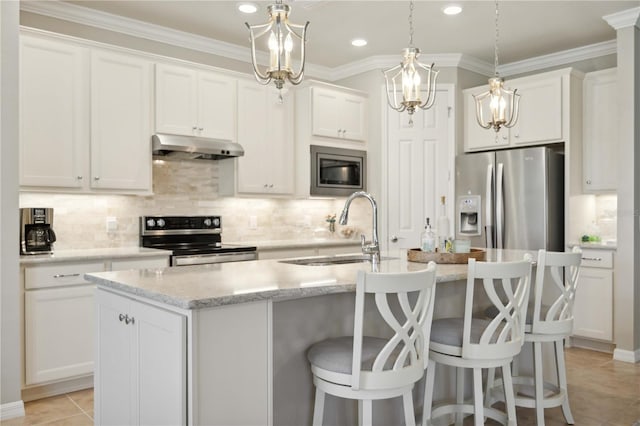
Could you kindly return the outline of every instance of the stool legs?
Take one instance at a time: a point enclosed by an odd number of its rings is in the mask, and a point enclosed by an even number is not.
[[[405,417],[405,426],[415,426],[415,417],[413,403],[413,396],[411,390],[403,395],[403,401]]]
[[[323,418],[324,406],[325,396],[325,392],[320,389],[321,388],[316,387],[315,392],[314,412],[313,417],[313,426],[322,426]]]
[[[554,341],[557,368],[558,384],[561,392],[564,392],[565,397],[562,405],[562,409],[565,419],[568,424],[574,424],[574,420],[569,406],[568,389],[566,374],[566,369],[564,355],[564,340]]]
[[[456,404],[461,405],[464,403],[465,377],[464,378],[465,369],[461,367],[456,367]],[[455,414],[456,422],[456,426],[462,426],[464,417],[463,413],[459,412]]]
[[[435,375],[435,368],[436,364],[433,360],[429,359],[427,368],[427,372],[425,382],[425,387],[423,407],[423,413],[422,426],[432,426],[431,417],[433,398]]]
[[[508,421],[509,426],[516,426],[516,408],[514,390],[511,373],[511,366],[508,364],[502,366],[503,387],[504,389],[505,403],[507,411]]]
[[[534,372],[535,400],[535,405],[537,424],[539,426],[544,426],[544,382],[542,362],[542,342],[533,342]]]
[[[473,368],[473,375],[474,397],[474,426],[480,426],[484,425],[484,402],[482,388],[482,368]]]

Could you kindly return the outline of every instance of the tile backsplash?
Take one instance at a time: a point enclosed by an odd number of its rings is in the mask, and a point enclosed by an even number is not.
[[[57,235],[56,249],[102,248],[139,245],[139,217],[143,215],[201,215],[212,214],[221,215],[223,222],[223,242],[255,242],[273,240],[302,240],[314,238],[340,238],[342,227],[336,223],[336,232],[332,235],[328,230],[327,215],[340,214],[345,199],[293,199],[222,197],[218,195],[218,183],[220,179],[233,179],[233,176],[219,176],[218,161],[153,161],[153,196],[21,192],[20,197],[20,207],[54,207],[54,229]],[[352,204],[348,226],[356,230],[351,238],[356,238],[363,231],[370,239],[371,209],[367,200],[359,199]],[[117,230],[107,232],[106,226],[107,218],[116,218]]]
[[[613,240],[617,240],[617,195],[597,195],[595,198],[595,232],[601,237],[602,241]]]

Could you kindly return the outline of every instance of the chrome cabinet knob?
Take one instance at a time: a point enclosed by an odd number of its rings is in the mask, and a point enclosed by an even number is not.
[[[398,237],[396,236],[392,236],[391,238],[391,242],[395,243],[398,242]]]
[[[118,316],[120,322],[123,322],[121,321],[125,320],[125,315],[121,313],[120,315],[119,313],[119,318]]]
[[[586,184],[591,185],[592,181],[589,179],[587,179],[586,182]]]
[[[77,176],[76,179],[78,180],[82,180],[83,178],[83,176]]]
[[[99,181],[100,179],[100,177],[99,176],[95,176],[94,179],[94,181]]]

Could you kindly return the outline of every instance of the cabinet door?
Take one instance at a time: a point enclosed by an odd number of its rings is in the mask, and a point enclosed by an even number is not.
[[[339,126],[343,129],[342,137],[346,139],[365,141],[367,133],[366,124],[367,101],[365,97],[344,94],[341,105],[340,117],[343,123]]]
[[[97,189],[114,189],[151,191],[151,63],[131,56],[107,52],[93,51],[92,56],[91,95],[91,187]]]
[[[198,135],[205,137],[236,142],[236,80],[231,78],[213,73],[198,72]]]
[[[197,72],[191,69],[161,64],[156,64],[156,98],[155,121],[156,132],[191,136],[197,133]]]
[[[134,317],[136,330],[134,340],[135,355],[132,359],[134,364],[133,371],[137,381],[134,388],[137,393],[136,401],[138,416],[135,424],[146,425],[186,425],[186,320],[184,316],[137,302],[132,302],[131,311]]]
[[[60,42],[22,36],[20,40],[20,122],[19,126],[20,154],[19,179],[22,186],[56,187],[65,188],[83,188],[83,182],[88,180],[87,164],[89,129],[88,125],[89,97],[87,52],[83,48]]]
[[[521,96],[520,105],[520,112],[518,120],[510,132],[511,144],[518,144],[558,142],[563,141],[562,126],[563,113],[562,106],[562,76],[556,76],[542,78],[533,77],[506,82],[505,86],[517,89]]]
[[[573,335],[607,341],[612,341],[613,337],[613,271],[609,269],[587,268],[583,267],[580,272],[579,282],[575,297],[574,310],[574,326]]]
[[[284,194],[291,194],[293,190],[293,156],[294,152],[292,132],[293,104],[293,96],[288,93],[283,95],[285,99],[281,104],[278,100],[278,92],[274,89],[259,85],[252,81],[240,81],[238,91],[238,109],[239,113],[238,128],[238,140],[245,150],[245,155],[237,159],[237,191],[241,193]]]
[[[311,88],[312,108],[311,112],[312,116],[312,134],[320,136],[335,138],[342,138],[342,133],[341,120],[339,106],[342,96],[339,92],[321,88],[315,87]]]
[[[79,376],[93,373],[93,350],[94,286],[88,284],[82,286],[31,290],[25,292],[25,383],[29,385]]]
[[[97,290],[96,295],[96,327],[97,333],[95,341],[96,364],[94,377],[95,423],[103,425],[118,425],[133,424],[135,401],[134,385],[136,381],[132,374],[135,363],[135,352],[132,346],[132,327],[128,327],[120,318],[120,314],[129,314],[129,300],[105,291]]]
[[[495,149],[509,145],[508,134],[509,136],[509,129],[501,129],[498,133],[491,129],[484,129],[478,124],[476,116],[476,104],[473,95],[477,95],[488,90],[488,86],[485,86],[464,91],[464,141],[465,151],[469,151],[491,149]],[[483,116],[486,120],[490,115],[488,106],[488,102],[483,102]]]
[[[615,191],[617,187],[618,128],[617,121],[617,81],[616,68],[587,74],[584,81],[583,114],[583,187],[584,191]]]

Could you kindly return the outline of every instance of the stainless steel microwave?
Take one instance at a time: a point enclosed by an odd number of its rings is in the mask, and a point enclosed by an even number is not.
[[[315,196],[348,196],[353,192],[366,190],[366,170],[367,156],[366,151],[329,147],[326,146],[310,145],[311,169],[311,178],[310,195]]]

